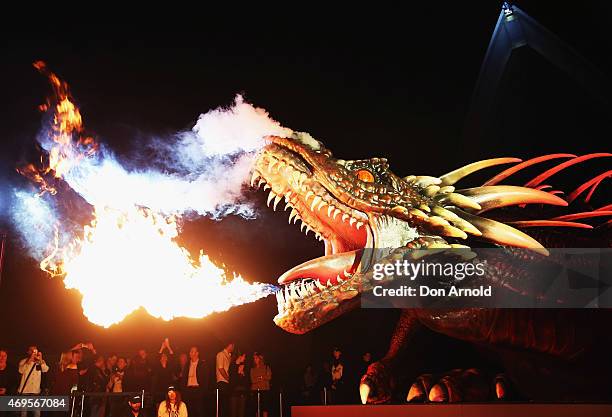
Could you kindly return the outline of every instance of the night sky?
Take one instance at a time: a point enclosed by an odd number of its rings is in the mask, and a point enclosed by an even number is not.
[[[25,185],[13,168],[36,157],[34,140],[42,119],[37,107],[49,93],[47,82],[30,65],[41,58],[70,85],[89,131],[121,156],[137,155],[143,140],[191,128],[201,113],[232,101],[236,93],[243,93],[248,101],[269,111],[272,117],[291,129],[308,131],[344,160],[386,156],[396,174],[437,175],[478,159],[501,156],[529,157],[551,152],[610,152],[610,106],[587,94],[579,85],[531,50],[523,49],[514,53],[499,90],[488,130],[479,138],[464,136],[464,127],[478,73],[499,12],[500,2],[436,4],[430,8],[414,8],[405,12],[386,10],[357,17],[326,15],[322,22],[286,18],[275,22],[252,22],[200,27],[196,19],[177,26],[117,24],[83,23],[58,29],[52,25],[32,31],[5,33],[0,43],[2,91],[0,137],[0,187],[6,192],[12,185]],[[277,302],[273,297],[200,320],[178,319],[167,323],[138,312],[108,330],[89,323],[82,315],[78,293],[65,290],[60,279],[50,279],[24,251],[5,218],[0,219],[10,234],[0,289],[0,346],[7,346],[13,355],[21,354],[29,343],[36,343],[43,352],[56,353],[82,340],[92,340],[100,351],[132,352],[141,345],[153,351],[167,335],[180,350],[197,342],[210,357],[228,339],[236,340],[244,351],[264,350],[277,369],[298,369],[311,358],[319,358],[337,344],[353,356],[371,348],[378,358],[384,353],[397,311],[355,311],[303,337],[286,333],[273,325]],[[252,281],[271,282],[292,266],[322,254],[322,244],[287,223],[287,215],[266,209],[263,191],[252,193],[262,212],[254,222],[232,217],[218,222],[204,219],[186,223],[182,241],[193,251],[200,249]],[[516,2],[521,8],[573,47],[610,79],[612,43],[609,31],[609,11],[598,5]],[[168,297],[183,297],[168,284]],[[569,174],[566,189],[571,190],[576,179]],[[131,297],[118,287],[114,297]],[[109,259],[108,274],[116,267]],[[0,214],[7,208],[0,200]]]

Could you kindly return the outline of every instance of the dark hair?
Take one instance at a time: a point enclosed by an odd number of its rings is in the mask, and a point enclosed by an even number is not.
[[[175,401],[177,411],[179,410],[182,400],[181,396],[180,391],[174,390],[174,391],[176,395],[176,403]],[[165,400],[165,404],[168,415],[170,415],[171,409],[171,405],[168,394],[169,390],[166,394]]]

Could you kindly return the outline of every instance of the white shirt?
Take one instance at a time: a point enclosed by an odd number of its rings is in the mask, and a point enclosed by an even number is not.
[[[216,382],[222,382],[229,383],[229,380],[221,374],[220,369],[224,369],[226,373],[229,377],[229,369],[231,357],[231,353],[224,349],[216,354]]]
[[[197,370],[198,362],[200,361],[190,361],[188,377],[187,386],[190,387],[195,387],[199,386],[199,384],[197,378]]]
[[[172,404],[170,412],[168,412],[166,405],[166,401],[162,401],[159,406],[157,416],[160,417],[188,417],[188,413],[186,404],[182,401],[177,411],[176,404]]]
[[[30,369],[36,366],[36,362],[30,362],[26,359],[22,359],[19,363],[18,371],[21,375],[21,378],[18,391],[19,393],[23,392],[25,394],[40,394],[41,390],[41,384],[42,374],[50,371],[48,366],[43,360],[41,364],[41,370],[33,369],[30,375]],[[29,378],[25,381],[29,374]],[[23,387],[25,382],[25,388]]]

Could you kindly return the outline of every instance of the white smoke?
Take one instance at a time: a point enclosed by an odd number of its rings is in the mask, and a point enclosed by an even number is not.
[[[122,210],[137,206],[144,206],[157,213],[182,215],[193,214],[218,219],[231,213],[253,219],[256,214],[253,206],[243,195],[244,185],[250,178],[250,172],[258,150],[264,145],[264,137],[268,135],[290,135],[292,131],[283,127],[264,110],[245,102],[239,94],[231,107],[215,109],[201,115],[191,131],[183,132],[165,140],[151,139],[147,145],[148,150],[154,149],[154,159],[149,164],[158,168],[136,169],[127,167],[118,160],[112,152],[103,146],[93,155],[83,157],[77,152],[69,152],[75,158],[69,169],[63,173],[63,178],[71,188],[93,206]],[[58,219],[51,206],[38,196],[17,190],[14,197],[12,218],[36,258],[48,247],[51,229]],[[44,130],[38,140],[48,152],[54,144]]]
[[[130,170],[121,165],[111,152],[102,148],[95,156],[78,162],[64,175],[65,181],[90,204],[120,209],[128,205],[138,205],[147,207],[155,211],[168,214],[182,214],[191,212],[216,218],[229,214],[237,214],[248,218],[255,215],[251,205],[243,200],[242,186],[247,182],[257,150],[264,146],[264,137],[268,135],[291,135],[291,130],[283,127],[269,116],[265,110],[245,102],[239,94],[231,107],[216,109],[201,115],[191,131],[178,134],[175,138],[166,141],[156,140],[149,145],[155,147],[155,153],[159,161],[152,161],[165,167],[168,170]]]

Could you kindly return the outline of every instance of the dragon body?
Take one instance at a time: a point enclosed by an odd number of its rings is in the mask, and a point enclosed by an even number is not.
[[[592,217],[603,218],[612,214],[610,207],[543,220],[519,218],[501,221],[496,213],[512,206],[540,207],[544,205],[564,207],[588,190],[587,200],[611,171],[598,176],[563,199],[543,183],[561,170],[589,159],[612,156],[606,153],[585,155],[555,154],[524,161],[514,158],[497,158],[476,162],[441,176],[397,176],[390,170],[386,158],[347,161],[338,159],[319,142],[306,133],[295,133],[290,137],[271,137],[257,159],[251,183],[270,191],[267,203],[276,209],[282,199],[291,210],[289,222],[302,221],[302,227],[325,243],[325,255],[297,266],[284,273],[278,280],[283,287],[277,294],[278,313],[274,320],[277,325],[291,333],[305,333],[358,306],[361,294],[372,289],[370,270],[373,263],[385,261],[385,253],[365,248],[405,248],[410,250],[467,248],[485,244],[507,248],[530,248],[535,256],[547,256],[546,247],[571,246],[609,247],[609,235],[594,232],[586,237],[574,233],[573,240],[546,231],[569,227],[579,230],[592,227],[579,220]],[[510,385],[516,385],[525,398],[602,398],[606,391],[594,376],[588,385],[576,375],[576,369],[604,374],[603,367],[588,364],[594,352],[600,352],[608,338],[605,323],[607,310],[531,309],[466,309],[407,309],[402,312],[385,357],[371,365],[361,380],[360,392],[363,402],[377,403],[389,401],[393,393],[395,373],[403,353],[423,328],[474,344],[480,349],[497,352],[504,366],[505,374],[487,375],[476,369],[456,370],[438,375],[423,374],[416,379],[406,396],[406,400],[467,401],[509,397]],[[566,161],[544,172],[524,186],[498,185],[502,181],[520,170],[539,163],[561,158]],[[510,167],[477,188],[455,189],[457,182],[474,171],[503,164]],[[521,287],[512,270],[505,271],[503,281],[498,268],[491,272],[491,279],[509,288]],[[541,381],[549,381],[548,390],[541,390]],[[522,230],[530,227],[539,232],[529,234]],[[602,226],[607,232],[610,222]]]

